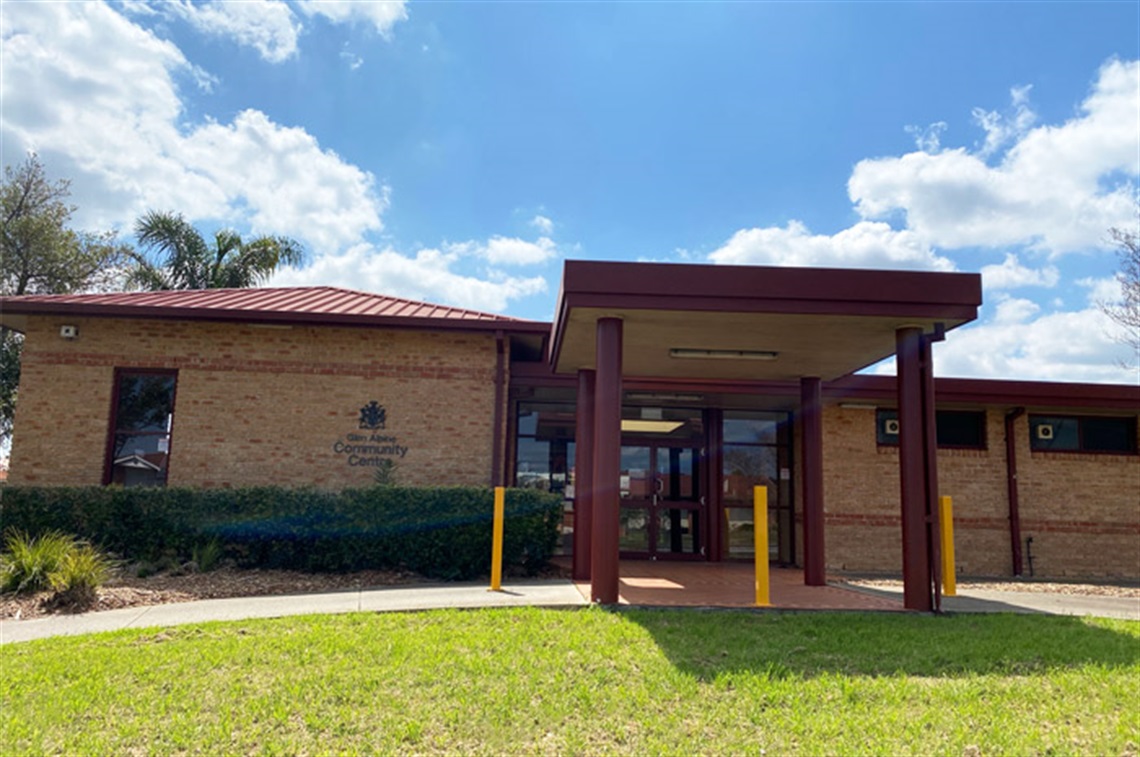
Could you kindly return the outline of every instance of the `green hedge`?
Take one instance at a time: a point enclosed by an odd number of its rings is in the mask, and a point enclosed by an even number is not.
[[[335,492],[275,487],[232,489],[129,488],[109,487],[54,488],[8,486],[0,494],[0,527],[20,529],[34,535],[53,529],[82,537],[128,560],[153,560],[165,554],[188,558],[194,547],[216,539],[244,566],[324,571],[343,571],[373,568],[405,568],[430,577],[461,580],[490,572],[493,496],[491,489],[468,487],[419,488],[384,486]],[[528,489],[508,489],[506,499],[504,566],[519,565],[532,572],[546,563],[556,544],[562,507],[559,496]]]

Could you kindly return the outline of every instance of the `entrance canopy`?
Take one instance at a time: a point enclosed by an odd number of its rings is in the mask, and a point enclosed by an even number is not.
[[[549,361],[555,373],[565,374],[595,367],[596,322],[600,318],[620,318],[624,329],[623,374],[628,377],[783,380],[812,376],[828,381],[864,368],[895,353],[897,329],[914,326],[929,334],[941,323],[946,331],[976,318],[981,299],[981,280],[978,274],[642,263],[566,261],[550,347]]]

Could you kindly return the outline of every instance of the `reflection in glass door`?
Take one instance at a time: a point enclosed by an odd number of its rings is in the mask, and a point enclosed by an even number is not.
[[[789,566],[795,562],[795,517],[792,484],[792,454],[791,417],[785,413],[738,411],[725,411],[723,419],[722,474],[723,488],[721,499],[724,515],[724,556],[730,558],[752,558],[754,549],[753,486],[767,487],[769,504],[768,519],[770,561]]]
[[[686,559],[704,559],[705,554],[702,533],[704,516],[700,493],[701,481],[700,448],[682,447],[660,443],[634,446],[622,446],[620,548],[627,557]]]

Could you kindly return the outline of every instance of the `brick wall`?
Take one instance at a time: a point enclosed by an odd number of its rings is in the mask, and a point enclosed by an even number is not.
[[[249,325],[124,319],[65,319],[80,328],[80,338],[70,342],[57,337],[63,318],[31,317],[27,330],[12,452],[11,483],[69,486],[102,482],[115,367],[177,369],[178,379],[168,484],[216,487],[269,484],[338,487],[369,484],[375,468],[348,465],[348,455],[334,451],[334,445],[359,433],[359,408],[375,399],[388,410],[383,434],[409,450],[399,462],[399,481],[411,484],[489,484],[494,410],[495,340],[493,334],[320,327],[262,328]]]
[[[1097,576],[1140,577],[1140,456],[1030,452],[1027,415],[1015,421],[1022,537],[1033,536],[1034,569],[1037,576]],[[828,407],[824,415],[824,461],[827,562],[829,569],[901,573],[901,528],[897,448],[876,445],[874,410]],[[987,450],[938,450],[940,493],[954,497],[955,546],[957,569],[963,575],[1012,575],[1003,409],[987,410]]]

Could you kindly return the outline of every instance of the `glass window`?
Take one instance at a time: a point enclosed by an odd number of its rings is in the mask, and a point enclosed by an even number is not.
[[[524,488],[534,488],[563,494],[568,498],[573,496],[572,478],[574,455],[574,410],[572,404],[519,402],[517,413],[517,434],[515,468],[515,485]]]
[[[762,447],[725,444],[723,455],[723,478],[724,500],[751,502],[753,498],[753,487],[758,486],[767,486],[774,501],[779,472],[778,459],[778,450],[774,447]]]
[[[961,448],[986,449],[986,416],[984,411],[966,411],[936,410],[936,443],[939,448]],[[898,445],[900,426],[897,409],[879,409],[876,413],[876,440],[879,445]]]
[[[1080,417],[1031,415],[1029,419],[1031,449],[1035,451],[1060,451],[1128,454],[1136,452],[1136,419],[1132,417]]]
[[[739,418],[726,417],[723,422],[724,442],[772,444],[777,442],[778,421],[771,419]]]
[[[107,482],[127,486],[162,486],[166,483],[174,410],[176,374],[172,372],[144,372],[118,371],[116,377],[113,429],[108,465]]]

